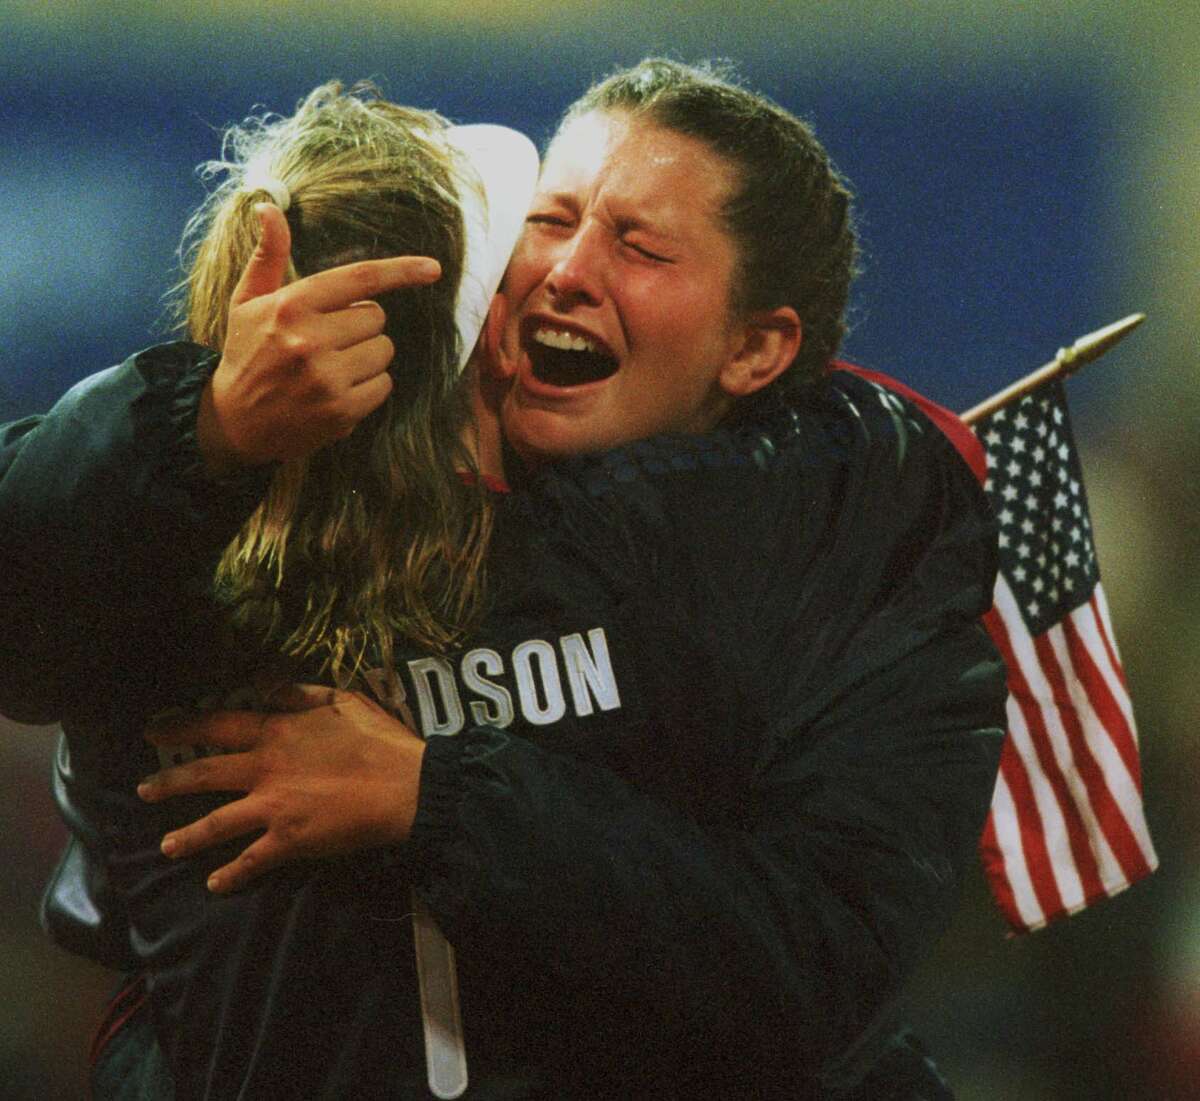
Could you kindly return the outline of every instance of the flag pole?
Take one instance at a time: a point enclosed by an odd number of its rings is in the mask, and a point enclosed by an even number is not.
[[[965,424],[971,425],[1012,401],[1018,399],[1049,380],[1058,376],[1067,377],[1084,365],[1100,357],[1145,320],[1145,313],[1135,313],[1077,339],[1070,347],[1060,349],[1053,360],[1013,383],[960,415]]]

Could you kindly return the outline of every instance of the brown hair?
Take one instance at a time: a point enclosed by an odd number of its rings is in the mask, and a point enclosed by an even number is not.
[[[651,57],[594,85],[569,108],[559,128],[590,112],[622,112],[701,141],[733,167],[738,186],[723,206],[724,221],[740,252],[731,308],[738,313],[787,305],[798,311],[803,327],[803,342],[795,360],[776,385],[802,385],[823,372],[845,334],[845,309],[858,253],[851,213],[851,192],[808,125],[771,101],[736,84],[729,68],[711,64],[691,65]]]
[[[190,261],[178,303],[191,339],[220,348],[225,335],[233,289],[257,242],[256,204],[275,196],[255,184],[266,179],[286,187],[294,279],[351,261],[407,254],[432,256],[442,264],[442,279],[431,285],[381,295],[395,356],[390,369],[395,386],[387,400],[346,438],[276,470],[265,499],[227,549],[215,577],[234,626],[266,650],[310,663],[342,685],[355,678],[368,654],[390,668],[395,637],[404,637],[427,648],[444,649],[472,627],[482,610],[485,558],[492,516],[482,486],[458,475],[474,466],[462,438],[470,423],[469,399],[457,371],[459,350],[453,312],[463,264],[464,230],[457,197],[471,176],[443,138],[447,122],[436,114],[389,104],[371,87],[327,84],[310,93],[289,118],[264,115],[227,131],[221,160],[202,167],[203,174],[227,173],[185,230],[183,255]]]

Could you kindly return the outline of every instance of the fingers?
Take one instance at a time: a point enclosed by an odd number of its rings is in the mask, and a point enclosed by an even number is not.
[[[378,336],[383,332],[387,318],[382,306],[372,301],[360,301],[338,310],[318,314],[315,319],[313,341],[336,352],[353,348]],[[390,354],[383,365],[390,361]]]
[[[243,753],[231,753],[199,758],[190,762],[163,770],[148,777],[137,786],[137,794],[146,802],[155,803],[180,795],[204,792],[250,791],[258,774],[258,763],[252,755]]]
[[[267,834],[248,847],[234,860],[214,872],[207,880],[208,890],[218,894],[229,894],[249,886],[253,881],[269,871],[287,862],[287,855],[281,847],[276,844],[271,834]]]
[[[268,703],[275,711],[300,712],[331,705],[338,701],[339,695],[337,690],[327,686],[308,684],[289,683],[276,688],[269,696]]]
[[[205,713],[163,718],[152,721],[146,732],[146,739],[157,746],[194,745],[202,744],[233,751],[243,751],[254,747],[262,742],[267,715],[258,712],[244,711],[215,711]]]
[[[253,798],[247,797],[222,806],[197,821],[165,835],[161,844],[163,854],[173,859],[177,859],[192,856],[213,846],[265,828],[265,824]]]
[[[440,264],[433,258],[407,256],[356,262],[314,274],[294,285],[308,307],[321,312],[338,311],[391,290],[429,284],[440,278],[441,272]]]
[[[261,239],[235,290],[221,359],[203,398],[197,429],[205,461],[213,471],[300,458],[349,435],[358,423],[382,404],[393,387],[387,372],[394,355],[393,343],[383,332],[387,318],[382,306],[369,300],[389,290],[426,284],[440,278],[440,264],[427,257],[399,257],[348,264],[283,285],[288,270],[289,230],[283,214],[270,204],[261,204]]]
[[[283,211],[271,203],[259,203],[255,208],[259,218],[260,234],[258,244],[233,293],[231,304],[236,306],[251,299],[272,293],[282,287],[287,271],[291,249],[290,230]]]
[[[198,821],[164,836],[161,846],[162,853],[172,859],[182,859],[201,853],[214,846],[265,828],[266,824],[253,799],[246,798],[219,808]],[[242,889],[265,873],[287,862],[288,851],[273,834],[266,833],[248,846],[234,859],[210,875],[207,881],[208,888],[215,893],[226,894]]]
[[[386,373],[391,365],[394,353],[394,345],[390,338],[381,334],[363,342],[351,349],[329,353],[322,364],[321,369],[332,389],[339,386],[348,389]]]

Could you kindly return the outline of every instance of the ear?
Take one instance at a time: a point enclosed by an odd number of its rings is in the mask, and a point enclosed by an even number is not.
[[[765,387],[791,365],[802,343],[802,324],[794,308],[784,306],[770,310],[752,312],[741,324],[741,341],[718,375],[718,384],[726,394],[734,398],[747,396]]]

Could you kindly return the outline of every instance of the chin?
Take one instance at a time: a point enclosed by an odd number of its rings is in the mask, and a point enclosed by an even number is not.
[[[503,429],[508,444],[527,462],[548,461],[558,458],[607,450],[624,442],[625,438],[617,439],[613,433],[607,440],[595,427],[586,426],[571,418],[539,410],[501,418]]]
[[[502,431],[508,445],[527,461],[551,458],[570,453],[566,450],[570,442],[569,435],[561,431],[561,426],[555,425],[552,417],[527,415],[505,416],[501,418]]]

